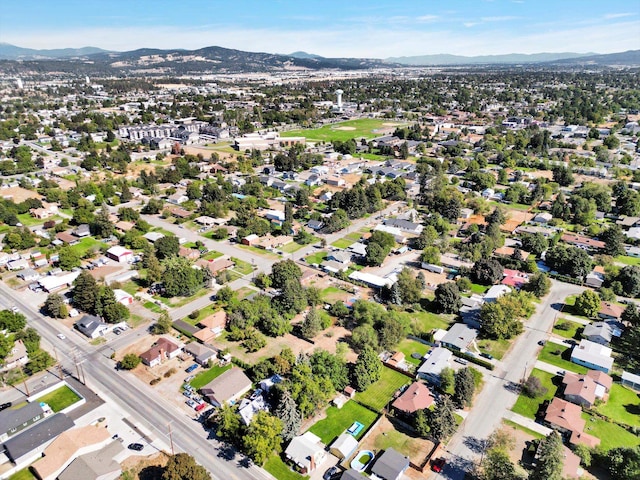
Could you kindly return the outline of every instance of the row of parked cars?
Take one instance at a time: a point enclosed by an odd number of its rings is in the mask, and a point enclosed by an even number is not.
[[[195,390],[195,389],[187,382],[194,378],[191,376],[184,380],[185,381],[183,395],[189,399],[186,402],[186,404],[197,412],[199,412],[205,409],[207,405],[205,401]]]

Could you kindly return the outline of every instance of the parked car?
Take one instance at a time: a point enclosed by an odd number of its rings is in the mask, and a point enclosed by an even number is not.
[[[339,470],[337,466],[334,466],[330,468],[323,474],[323,480],[329,480],[335,475],[339,472]]]
[[[199,412],[206,408],[207,404],[203,402],[204,403],[201,403],[195,407],[195,411]]]
[[[442,471],[442,470],[446,464],[446,459],[442,457],[441,457],[433,461],[432,462],[431,468],[434,472],[438,473]]]
[[[457,356],[454,360],[454,361],[463,365],[468,365],[468,361],[466,359],[458,357]]]
[[[194,408],[198,405],[197,404],[196,402],[192,400],[188,400],[186,403],[189,407]]]
[[[195,375],[190,375],[184,379],[184,382],[187,383],[194,379],[195,377]]]
[[[543,346],[547,343],[546,342],[545,340],[540,340],[539,342],[538,340],[538,345]]]
[[[142,444],[138,443],[132,443],[128,445],[128,449],[132,450],[139,451],[143,450],[144,446]]]
[[[116,335],[120,335],[122,332],[123,331],[119,328],[115,328],[113,331],[114,334]]]
[[[188,398],[191,398],[191,391],[185,390],[183,393],[184,396]]]
[[[197,369],[199,365],[196,363],[197,364],[193,364],[186,369],[185,371],[186,373],[190,373]]]
[[[491,354],[484,352],[480,354],[480,356],[488,359],[491,360],[493,359],[493,356]]]

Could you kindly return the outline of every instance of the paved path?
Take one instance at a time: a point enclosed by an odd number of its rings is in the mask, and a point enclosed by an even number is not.
[[[564,369],[548,363],[538,360],[535,363],[534,368],[556,375],[561,375],[561,372],[565,371]]]
[[[546,436],[552,432],[552,429],[544,426],[534,421],[534,420],[511,411],[505,413],[503,418],[511,421],[517,424]]]
[[[583,325],[588,325],[593,322],[589,320],[563,313],[561,314],[562,318]]]

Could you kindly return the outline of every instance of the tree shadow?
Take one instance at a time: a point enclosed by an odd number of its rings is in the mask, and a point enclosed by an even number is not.
[[[550,305],[551,308],[558,311],[561,311],[565,305],[564,303],[556,302]]]
[[[162,480],[164,469],[163,467],[156,465],[151,465],[153,466],[148,466],[144,468],[139,472],[138,476],[140,480]]]
[[[634,404],[625,404],[627,405],[623,405],[623,406],[628,413],[634,415],[640,415],[640,405]]]
[[[232,446],[228,444],[224,443],[219,447],[217,457],[221,458],[227,461],[230,461],[234,459],[236,455],[236,449]]]
[[[486,450],[488,444],[488,440],[484,439],[480,439],[476,437],[466,436],[463,442],[465,446],[475,453],[480,454]]]
[[[447,458],[447,462],[445,466],[440,474],[439,473],[440,477],[448,479],[457,479],[466,478],[466,474],[471,471],[474,467],[474,463],[467,459],[457,456],[451,456]]]

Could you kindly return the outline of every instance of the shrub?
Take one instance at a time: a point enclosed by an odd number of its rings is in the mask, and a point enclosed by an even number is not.
[[[542,396],[546,394],[548,390],[547,388],[543,386],[541,381],[539,378],[532,375],[526,380],[522,386],[522,390],[525,395],[531,398],[536,398]]]
[[[153,379],[149,382],[151,386],[158,384],[162,379],[159,377]]]

